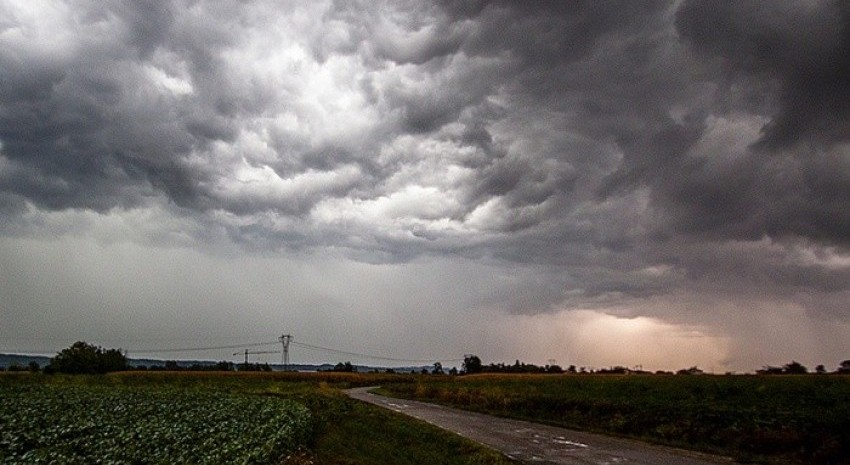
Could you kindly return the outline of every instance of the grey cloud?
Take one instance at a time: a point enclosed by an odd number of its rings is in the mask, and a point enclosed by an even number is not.
[[[278,63],[290,43],[277,43],[287,11],[275,3],[219,3],[213,8],[203,2],[176,6],[109,4],[114,18],[91,6],[86,21],[113,25],[119,34],[102,37],[81,26],[81,45],[53,58],[6,48],[0,51],[0,140],[7,167],[0,166],[0,210],[22,213],[24,200],[46,210],[133,208],[165,199],[183,208],[182,213],[254,251],[340,247],[360,261],[402,263],[423,255],[452,255],[550,267],[563,275],[526,283],[539,300],[516,297],[511,310],[543,311],[559,304],[650,298],[723,274],[712,247],[736,241],[804,240],[846,248],[848,235],[847,118],[847,4],[684,3],[673,15],[677,3],[537,2],[338,3],[316,6],[317,16],[300,31],[307,56],[300,62]],[[842,291],[843,271],[804,268],[772,259],[775,274],[749,268],[740,288],[765,282],[829,294]],[[454,204],[436,213],[393,217],[377,204],[410,185],[442,189]],[[727,118],[731,134],[744,134],[754,119],[764,126],[759,145],[741,147],[733,136],[714,135],[710,118]],[[250,177],[269,169],[273,183],[290,183],[309,175],[342,176],[323,183],[309,181],[287,191]],[[324,95],[306,82],[285,80],[290,74],[345,87],[346,93]],[[339,216],[322,223],[312,217],[323,201],[344,200],[333,212]],[[335,119],[349,100],[363,106],[350,120]],[[658,265],[671,265],[677,272],[657,276],[640,271]],[[664,248],[681,240],[713,244],[709,247]],[[164,92],[155,86],[191,85],[192,92]],[[324,76],[298,75],[298,69],[330,68]],[[359,224],[345,216],[358,207],[367,213]],[[428,229],[435,217],[451,227]],[[802,18],[807,27],[791,27],[791,18]],[[238,55],[250,46],[258,55]]]
[[[128,4],[116,3],[105,8],[111,12],[118,15],[126,26],[128,34],[128,43],[133,44],[141,57],[148,57],[166,38],[173,21],[173,4],[150,1],[142,1]]]
[[[666,164],[664,170],[655,170],[659,177],[648,182],[653,186],[653,204],[662,214],[661,221],[655,229],[660,235],[683,234],[719,239],[736,239],[757,240],[765,236],[790,239],[802,237],[846,246],[850,221],[843,205],[849,200],[848,189],[846,145],[827,150],[800,149],[769,154],[752,148],[741,149],[729,146],[718,146],[713,153],[697,157],[680,158]]]
[[[762,96],[775,107],[771,123],[765,126],[761,145],[771,149],[786,147],[805,140],[826,141],[846,141],[850,132],[850,105],[845,92],[850,85],[850,8],[846,2],[835,1],[766,3],[751,1],[730,3],[698,1],[685,3],[677,13],[676,23],[680,32],[698,51],[725,60],[728,74],[776,81],[779,87],[777,94]]]
[[[98,21],[108,22],[107,16],[81,10],[83,32],[93,34],[76,44],[66,44],[71,52],[55,59],[33,55],[16,56],[20,51],[8,48],[1,59],[4,63],[4,81],[9,82],[11,91],[0,96],[0,138],[3,154],[18,165],[18,177],[2,179],[6,188],[23,194],[38,205],[50,208],[82,207],[103,210],[115,205],[133,206],[141,200],[126,196],[147,177],[176,193],[180,192],[173,182],[178,177],[171,169],[172,154],[185,153],[190,143],[162,117],[161,109],[145,102],[128,102],[127,94],[137,83],[132,75],[139,71],[123,64],[123,53],[114,50],[130,44],[121,41],[157,40],[146,32],[165,28],[136,15],[126,19],[131,23],[112,24],[113,28],[146,26],[127,37],[116,37],[93,31]],[[30,70],[42,70],[36,80],[29,76]],[[138,43],[143,50],[153,45]]]
[[[451,14],[447,14],[437,5],[426,2],[368,2],[364,3],[344,2],[335,2],[325,19],[343,21],[348,25],[349,41],[345,44],[336,44],[330,51],[326,42],[320,42],[320,56],[324,58],[336,52],[353,53],[357,47],[366,46],[367,50],[360,51],[369,53],[379,60],[389,60],[400,65],[423,65],[432,60],[452,55],[457,52],[471,32],[471,23],[456,20]]]
[[[652,2],[640,5],[635,5],[613,2],[533,2],[529,3],[503,2],[492,2],[485,5],[457,8],[457,4],[449,3],[446,10],[464,20],[472,19],[480,23],[476,33],[466,40],[463,50],[470,54],[499,55],[509,51],[525,66],[544,66],[557,71],[558,65],[585,57],[596,43],[605,35],[634,28],[667,6],[667,2]],[[541,83],[537,82],[535,88],[540,88]]]
[[[192,289],[185,325],[215,315],[209,327],[230,327],[243,300],[256,304],[254,335],[276,325],[293,325],[279,300],[293,299],[300,321],[320,327],[320,320],[341,319],[374,334],[374,311],[405,335],[420,335],[424,326],[441,338],[472,319],[559,321],[570,309],[655,318],[660,329],[669,322],[743,340],[751,334],[732,326],[742,322],[759,328],[779,315],[788,328],[812,320],[847,322],[850,170],[848,155],[847,3],[577,2],[272,2],[100,3],[76,1],[71,22],[63,3],[42,4],[44,24],[5,6],[0,21],[0,216],[1,252],[19,262],[0,285],[28,291],[25,300],[1,296],[21,327],[34,320],[26,306],[63,307],[65,299],[46,281],[27,289],[20,275],[40,249],[38,270],[56,257],[84,246],[80,263],[93,268],[86,285],[100,297],[113,267],[145,270],[128,276],[150,281],[143,292],[130,293],[135,323],[156,332],[165,326],[143,323],[145,312],[163,316],[186,303],[178,288]],[[98,319],[89,299],[78,299],[71,310]],[[52,280],[76,279],[74,266]],[[116,313],[124,306],[122,298],[109,297]],[[240,288],[212,303],[229,285]],[[237,278],[245,265],[252,278]]]

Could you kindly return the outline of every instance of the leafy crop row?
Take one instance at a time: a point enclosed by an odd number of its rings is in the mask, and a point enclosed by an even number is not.
[[[307,408],[296,402],[276,397],[229,393],[225,391],[160,387],[153,389],[110,386],[73,386],[25,384],[0,386],[0,464],[136,464],[277,464],[285,454],[308,440],[311,433],[311,418]]]

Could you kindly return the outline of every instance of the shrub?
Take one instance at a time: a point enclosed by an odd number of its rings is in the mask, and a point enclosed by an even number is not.
[[[78,341],[58,353],[50,362],[48,373],[58,372],[72,374],[98,374],[116,371],[122,371],[128,368],[126,357],[119,349],[105,349],[82,341]]]

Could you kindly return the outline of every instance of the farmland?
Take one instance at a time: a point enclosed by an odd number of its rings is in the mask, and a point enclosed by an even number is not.
[[[0,374],[0,464],[40,463],[189,464],[293,464],[356,465],[441,463],[446,464],[509,464],[509,459],[432,426],[346,398],[340,389],[381,384],[386,394],[431,401],[477,411],[731,456],[743,462],[769,463],[850,464],[850,377],[834,375],[776,376],[485,375],[439,376],[339,373],[125,372],[104,375],[77,376],[12,373]],[[295,451],[306,458],[304,462],[283,461]]]
[[[383,392],[397,396],[435,402],[481,412],[650,441],[657,443],[732,456],[738,460],[770,463],[850,464],[850,376],[692,376],[474,375],[461,377],[423,377],[416,383],[386,385]]]
[[[160,389],[94,386],[69,386],[41,385],[4,387],[0,391],[0,457],[7,464],[149,463],[154,464],[265,464],[272,463],[308,439],[311,429],[311,416],[306,407],[292,400],[269,397],[236,395],[223,392],[178,389],[172,387]]]
[[[126,372],[106,375],[67,376],[24,373],[0,375],[0,465],[25,464],[245,464],[268,465],[317,463],[327,465],[373,465],[391,462],[399,465],[427,463],[507,465],[511,462],[493,451],[415,420],[348,399],[338,388],[378,383],[410,383],[414,377],[345,374],[245,373],[158,373]]]

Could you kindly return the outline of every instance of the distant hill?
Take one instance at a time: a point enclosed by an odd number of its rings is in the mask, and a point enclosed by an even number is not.
[[[51,357],[39,355],[15,354],[0,354],[0,368],[7,369],[13,366],[28,367],[30,362],[34,361],[42,368],[49,364]],[[331,371],[336,364],[325,363],[323,364],[290,364],[289,369],[296,371]],[[128,359],[128,363],[132,368],[145,367],[165,367],[166,360],[152,359]],[[207,366],[215,365],[217,361],[203,360],[176,360],[177,365],[182,368],[188,368],[194,365]],[[357,372],[386,371],[388,367],[377,367],[362,365],[353,365]],[[430,367],[395,367],[391,369],[398,373],[420,372],[423,368],[430,369]],[[283,364],[269,364],[273,371],[283,371]]]
[[[30,362],[34,361],[39,364],[40,368],[46,366],[49,362],[51,357],[36,355],[12,354],[0,354],[0,368],[6,369],[13,366],[24,367],[28,367]]]

